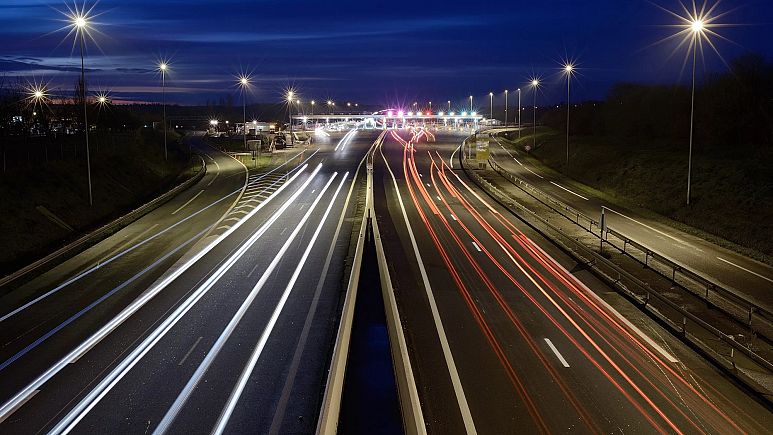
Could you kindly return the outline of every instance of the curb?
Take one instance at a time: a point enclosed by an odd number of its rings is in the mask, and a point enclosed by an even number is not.
[[[196,154],[200,161],[202,168],[195,175],[158,197],[95,230],[64,246],[42,258],[0,279],[0,288],[5,286],[34,271],[56,259],[78,248],[93,242],[125,226],[138,219],[162,205],[178,194],[195,184],[203,178],[207,171],[205,162],[201,155]]]

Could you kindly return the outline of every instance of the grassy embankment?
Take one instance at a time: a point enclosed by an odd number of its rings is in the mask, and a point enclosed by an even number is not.
[[[0,275],[5,275],[41,257],[83,234],[116,218],[157,196],[193,174],[193,168],[188,162],[187,150],[181,151],[176,144],[176,137],[169,140],[169,161],[164,161],[163,142],[160,134],[145,130],[140,132],[108,135],[95,132],[91,139],[91,160],[93,195],[93,206],[89,206],[86,163],[83,148],[74,154],[74,144],[83,142],[81,137],[69,136],[59,139],[54,144],[45,138],[51,159],[47,161],[39,151],[26,161],[10,166],[5,173],[0,173],[0,217]],[[2,138],[10,142],[15,138]],[[52,215],[61,220],[58,224]]]
[[[770,263],[773,258],[773,156],[741,154],[729,148],[720,153],[715,151],[708,155],[696,143],[693,156],[692,204],[686,206],[687,144],[652,143],[644,146],[631,147],[622,141],[586,136],[573,136],[570,140],[570,166],[566,166],[566,138],[565,133],[541,127],[537,132],[538,148],[527,158],[530,163],[549,171],[559,172],[597,191],[610,201],[641,210],[655,212],[651,216],[668,222],[681,229],[709,239],[716,243]],[[533,141],[530,133],[517,140],[504,141],[519,150]]]
[[[250,151],[245,150],[243,136],[215,137],[206,136],[204,140],[211,146],[224,152],[231,153],[234,158],[238,160],[250,170],[260,170],[272,164],[272,153],[268,151],[264,148],[259,156],[253,161]]]

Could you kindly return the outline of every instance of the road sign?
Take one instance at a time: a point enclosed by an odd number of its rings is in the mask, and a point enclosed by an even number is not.
[[[476,139],[476,160],[486,162],[489,158],[489,139]]]

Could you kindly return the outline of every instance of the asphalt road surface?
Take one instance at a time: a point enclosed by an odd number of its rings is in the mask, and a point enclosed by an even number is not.
[[[506,170],[536,187],[587,215],[599,219],[602,205],[610,209],[604,214],[608,225],[621,233],[651,249],[686,266],[704,276],[735,290],[763,306],[773,309],[773,268],[769,266],[690,234],[644,216],[637,212],[608,202],[591,192],[573,187],[562,178],[543,173],[537,168],[524,161],[522,152],[509,150],[496,138],[492,138],[490,144],[491,157]]]
[[[628,322],[598,296],[613,292],[483,194],[460,172],[449,168],[449,157],[464,137],[441,132],[428,144],[425,131],[392,131],[377,154],[374,170],[374,202],[395,291],[428,431],[432,433],[613,433],[762,433],[771,430],[771,413],[677,341],[644,318],[635,320],[640,327]],[[636,319],[635,309],[627,314]]]
[[[249,174],[240,163],[196,141],[197,148],[207,156],[208,174],[195,186],[109,238],[28,283],[2,299],[0,365],[0,433],[137,433],[192,432],[307,433],[315,427],[337,320],[358,189],[354,187],[355,176],[364,176],[363,157],[380,131],[359,131],[342,139],[343,132],[304,148],[292,148],[283,152],[290,161],[259,174]]]

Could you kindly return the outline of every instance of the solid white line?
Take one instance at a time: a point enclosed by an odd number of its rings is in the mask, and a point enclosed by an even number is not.
[[[452,170],[453,168],[453,158],[457,151],[458,152],[461,148],[462,146],[461,142],[460,144],[452,153],[449,159],[449,165]]]
[[[381,148],[379,151],[391,176],[393,184],[412,246],[419,267],[422,280],[428,299],[433,319],[439,338],[445,361],[448,368],[456,398],[459,406],[467,434],[477,434],[477,433],[459,375],[442,322],[430,283],[410,222],[408,218],[397,182],[393,172]]]
[[[238,221],[234,225],[178,268],[145,292],[100,329],[4,404],[0,410],[0,418],[32,389],[37,389],[69,364],[70,360],[77,357],[95,341],[99,342],[193,265],[239,228],[265,205],[269,203],[268,200],[254,209],[251,213]],[[54,428],[53,433],[68,433],[80,420],[120,379],[123,375],[118,373],[122,368],[131,369],[132,365],[127,367],[126,361],[133,355],[141,357],[151,348],[147,347],[143,353],[140,347],[136,349],[98,385]],[[221,273],[216,272],[207,281],[200,289],[202,292],[192,294],[157,330],[173,320],[173,316],[177,313],[183,315],[190,307],[186,302],[196,303],[225,271]],[[276,191],[275,195],[282,191],[303,172],[308,165],[304,165],[296,174]],[[319,165],[305,183],[297,191],[303,191],[314,176],[320,170]],[[249,239],[253,242],[263,234],[259,230]],[[289,207],[294,199],[295,193],[282,207]],[[269,221],[263,225],[262,229],[266,228],[274,221]],[[271,218],[278,219],[279,209]],[[221,269],[232,266],[226,262]],[[98,393],[96,389],[102,389],[103,393]],[[242,246],[246,250],[249,243]],[[146,342],[153,337],[147,337]]]
[[[716,257],[717,259],[733,266],[747,272],[756,276],[763,279],[773,283],[773,280],[760,274],[743,267],[720,257]]]
[[[617,211],[608,207],[604,207],[608,210],[622,217],[632,221],[663,236],[667,237],[671,239],[680,243],[685,244],[685,242],[675,237],[657,229],[641,222],[624,214]]]
[[[482,252],[481,248],[477,245],[477,243],[473,241],[472,243],[475,248],[478,252]]]
[[[587,201],[589,199],[579,194],[552,181],[550,183],[557,187],[558,187],[561,189],[583,199]]]
[[[570,366],[563,356],[561,355],[550,339],[546,338],[544,338],[544,339],[550,348],[565,368],[569,368]]]
[[[178,364],[178,366],[182,366],[187,359],[203,338],[201,335],[195,342],[193,345],[183,357]]]
[[[330,212],[347,178],[348,172],[342,179],[327,207],[318,226],[291,278],[286,287],[284,292],[261,336],[248,362],[245,366],[239,379],[219,417],[213,432],[218,435],[223,433],[232,414],[255,367],[283,309],[318,237],[323,227],[326,223]],[[309,216],[317,204],[316,200],[305,216]],[[300,229],[300,224],[288,242],[290,242]],[[325,186],[324,192],[329,186]],[[337,172],[330,181],[331,183]]]
[[[524,165],[522,165],[525,169],[534,175],[542,179],[544,179],[545,178],[541,175],[535,172],[529,168]],[[519,162],[518,162],[519,164],[521,163]]]
[[[208,351],[206,356],[198,366],[196,370],[177,397],[162,419],[154,430],[153,434],[162,434],[166,432],[214,360],[219,354],[246,313],[300,232],[338,173],[334,173],[324,187],[321,194],[316,197],[312,205],[287,239],[260,278],[229,322],[216,341]],[[267,339],[266,332],[273,328],[273,323],[270,320],[259,341],[260,350],[265,343],[264,338]],[[289,284],[290,288],[294,284],[306,258],[299,265]],[[282,306],[286,298],[284,294],[277,307]],[[248,377],[249,373],[242,372],[242,377]],[[312,247],[311,243],[306,250],[308,251]],[[275,322],[275,316],[270,319]],[[320,229],[324,222],[317,228]]]
[[[182,205],[170,214],[174,215],[192,202],[205,191],[201,190],[189,200]]]
[[[516,158],[513,158],[516,163],[517,163],[521,166],[525,166]],[[532,173],[534,173],[535,175],[539,175],[537,174],[532,171]]]

